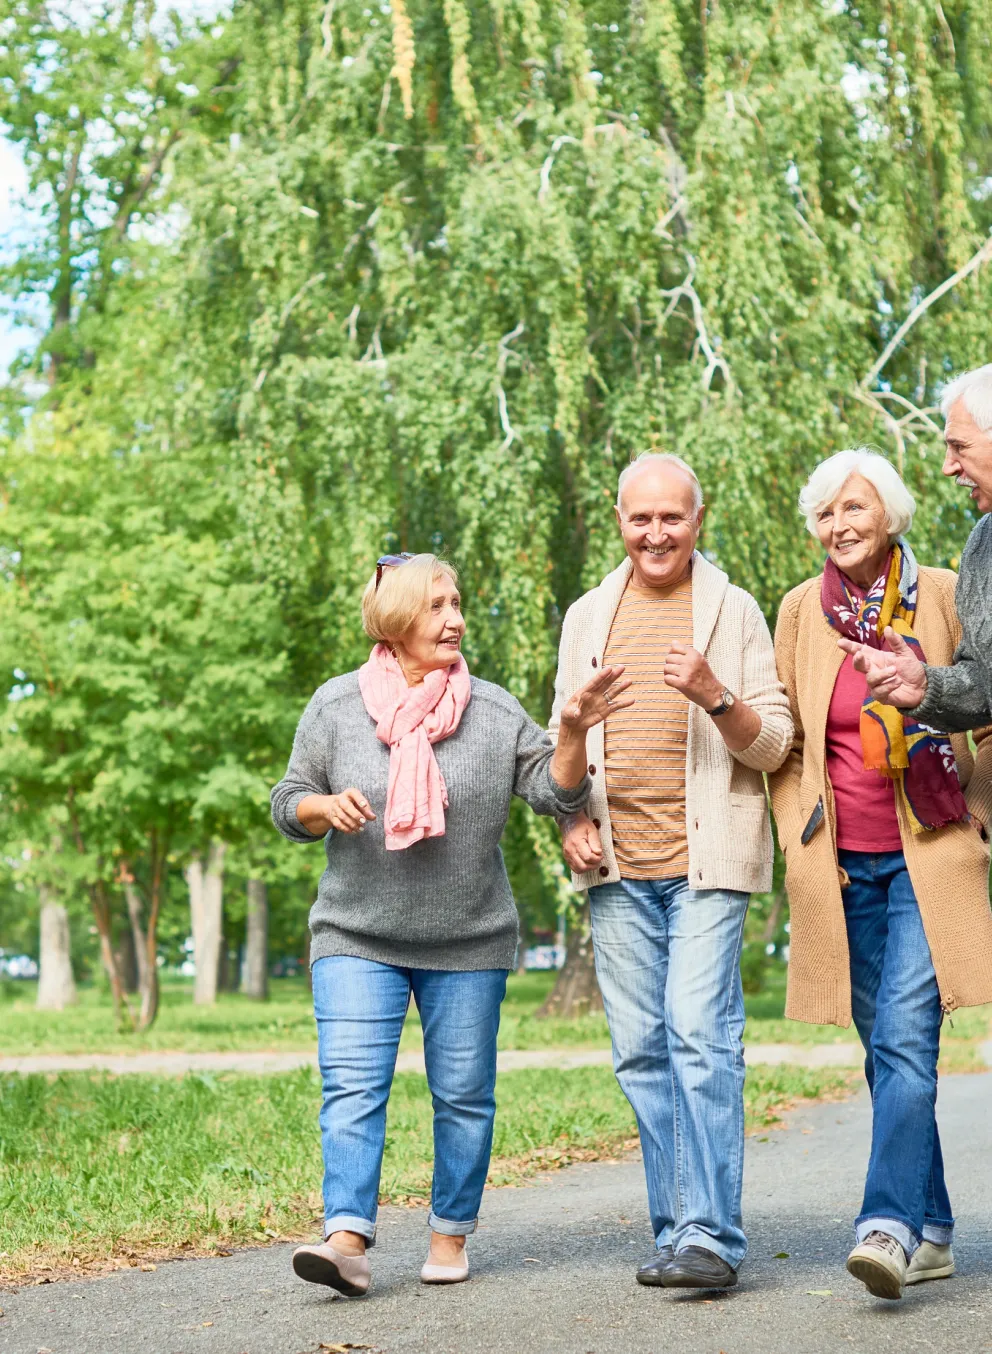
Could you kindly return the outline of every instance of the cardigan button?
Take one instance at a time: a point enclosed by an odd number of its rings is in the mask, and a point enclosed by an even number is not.
[[[588,771],[590,775],[596,775],[596,769],[595,765],[591,764],[588,767]]]
[[[599,869],[599,874],[604,877],[608,875],[609,872],[608,867],[602,865]]]
[[[593,825],[598,829],[600,828],[601,824],[600,820],[597,818],[593,818]]]
[[[592,667],[595,668],[598,666],[597,659],[596,657],[593,657],[591,661]]]

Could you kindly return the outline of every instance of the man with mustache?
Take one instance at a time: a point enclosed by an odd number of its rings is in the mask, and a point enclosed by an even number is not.
[[[592,789],[588,810],[563,821],[564,850],[577,889],[589,891],[596,970],[612,1035],[615,1073],[636,1114],[642,1144],[656,1254],[637,1272],[638,1283],[669,1288],[730,1288],[747,1247],[741,1216],[743,1141],[743,1006],[739,962],[748,895],[772,887],[772,846],[762,773],[780,767],[792,744],[793,726],[767,626],[756,601],[695,549],[705,510],[698,478],[685,462],[672,455],[646,454],[621,473],[615,513],[627,555],[622,564],[570,608],[563,625],[551,728],[573,692],[605,665],[624,665],[634,701],[612,711],[586,741]]]
[[[972,532],[962,553],[955,600],[963,635],[951,667],[936,667],[920,663],[904,640],[890,628],[884,632],[889,651],[871,649],[844,638],[838,644],[854,656],[854,667],[865,675],[874,698],[909,711],[920,723],[953,733],[983,726],[992,720],[992,514],[992,363],[961,375],[946,387],[942,399],[946,452],[942,472],[967,490],[982,516]]]

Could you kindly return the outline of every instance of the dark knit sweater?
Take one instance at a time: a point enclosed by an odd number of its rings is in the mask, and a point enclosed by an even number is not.
[[[962,554],[954,604],[962,627],[962,639],[955,652],[953,665],[948,667],[927,666],[927,692],[921,704],[909,713],[923,723],[947,732],[959,732],[980,728],[992,722],[992,514],[985,514],[970,535]]]

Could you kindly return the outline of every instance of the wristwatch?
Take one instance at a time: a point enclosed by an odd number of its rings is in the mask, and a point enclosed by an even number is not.
[[[720,703],[716,707],[706,712],[712,717],[718,717],[730,710],[735,703],[735,697],[729,690],[724,689],[722,693],[722,698]]]

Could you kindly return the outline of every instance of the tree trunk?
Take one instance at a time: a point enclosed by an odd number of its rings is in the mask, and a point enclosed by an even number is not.
[[[128,926],[118,931],[118,940],[115,952],[115,959],[120,973],[123,986],[125,991],[130,994],[136,993],[139,989],[139,974],[136,944],[131,927]]]
[[[143,921],[141,896],[132,876],[123,878],[123,883],[138,974],[138,990],[140,994],[140,1009],[137,1028],[146,1029],[153,1023],[157,1013],[159,997],[158,975],[156,960],[156,938],[152,929],[146,930]]]
[[[78,997],[70,958],[70,934],[67,909],[55,900],[54,890],[43,884],[39,889],[41,905],[40,912],[40,971],[36,1002],[37,1009],[59,1011],[77,1003]]]
[[[123,983],[112,944],[111,912],[106,887],[103,881],[97,881],[90,889],[93,916],[99,934],[101,958],[110,985],[116,1021],[120,1024],[125,1016],[134,1029],[135,1019]]]
[[[569,931],[565,963],[549,996],[535,1014],[536,1018],[558,1017],[568,1019],[604,1008],[594,968],[592,936],[589,921],[588,902],[585,902],[578,917]]]
[[[267,972],[268,914],[267,887],[264,880],[249,878],[247,882],[247,909],[245,949],[241,977],[241,993],[258,1000],[266,1000],[268,996]]]
[[[223,883],[223,867],[227,844],[215,840],[210,843],[205,867],[202,856],[194,857],[187,868],[186,876],[190,897],[191,923],[194,945],[195,978],[194,983],[194,1004],[213,1004],[216,1000],[220,953],[222,941]]]

